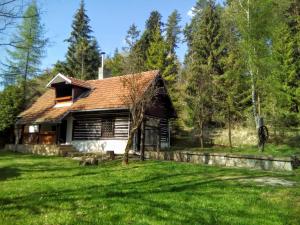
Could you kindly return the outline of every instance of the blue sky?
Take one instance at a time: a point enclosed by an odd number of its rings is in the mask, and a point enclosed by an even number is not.
[[[122,48],[127,30],[132,23],[136,24],[141,31],[144,27],[145,22],[152,10],[157,10],[163,15],[163,21],[166,21],[169,14],[175,9],[179,11],[182,17],[182,27],[188,22],[190,18],[187,14],[191,7],[195,4],[195,0],[111,0],[107,1],[103,0],[85,0],[87,13],[90,19],[90,24],[102,51],[104,51],[108,54],[112,54],[116,48]],[[47,32],[47,36],[51,41],[47,51],[47,56],[43,61],[43,68],[49,67],[58,60],[63,60],[67,49],[67,45],[64,41],[69,35],[71,31],[71,25],[75,11],[79,8],[80,0],[50,0],[52,1],[41,0],[40,2],[43,12],[42,18]],[[184,57],[185,45],[181,43],[178,53],[181,59]]]
[[[108,54],[112,55],[116,48],[122,48],[124,45],[124,38],[129,27],[134,22],[140,30],[143,30],[145,22],[152,10],[157,10],[163,15],[163,22],[166,22],[167,18],[175,8],[181,13],[182,21],[181,23],[182,27],[190,20],[189,11],[195,4],[196,0],[85,0],[87,13],[90,19],[90,24],[96,38],[102,51],[104,51]],[[64,60],[68,45],[64,40],[68,38],[71,31],[71,25],[74,15],[80,4],[80,0],[37,0],[42,12],[42,23],[45,25],[46,35],[50,40],[46,56],[42,62],[42,69],[49,68],[58,60]],[[180,45],[177,51],[181,60],[183,59],[186,49],[185,43]],[[5,56],[2,50],[0,55]]]

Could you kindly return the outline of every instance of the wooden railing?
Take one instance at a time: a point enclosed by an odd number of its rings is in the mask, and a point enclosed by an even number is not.
[[[61,97],[55,98],[56,102],[64,102],[71,101],[72,100],[72,96],[64,96],[66,97]]]
[[[46,132],[42,133],[24,133],[23,136],[23,144],[55,144],[56,142],[56,133],[54,132]]]

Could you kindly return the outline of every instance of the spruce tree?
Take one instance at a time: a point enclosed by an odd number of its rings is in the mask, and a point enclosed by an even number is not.
[[[292,0],[289,9],[288,7],[287,15],[289,32],[291,41],[289,49],[292,55],[292,63],[295,70],[295,72],[288,77],[288,81],[290,100],[290,112],[299,114],[300,110],[300,54],[300,2],[297,0]]]
[[[181,17],[177,10],[174,10],[168,18],[168,20],[166,24],[166,43],[168,51],[168,53],[175,54],[175,51],[178,46],[180,39],[179,35],[181,34],[181,28],[179,24],[181,20]]]
[[[224,73],[222,75],[214,77],[214,85],[216,93],[215,96],[215,101],[217,106],[215,112],[215,118],[220,124],[224,124],[228,131],[228,143],[231,148],[232,146],[232,129],[235,124],[241,124],[244,120],[244,114],[251,104],[251,96],[249,91],[249,82],[247,82],[246,69],[240,48],[239,35],[234,22],[229,14],[228,10],[224,9],[222,12],[222,31],[225,45],[226,53],[222,59]]]
[[[163,71],[163,76],[165,80],[168,87],[168,91],[172,100],[174,106],[179,115],[182,111],[182,104],[181,91],[180,87],[181,83],[179,83],[180,63],[176,54],[176,49],[180,40],[181,28],[179,24],[181,20],[180,14],[175,9],[169,16],[166,24],[165,33],[165,40],[166,52],[165,65]],[[178,118],[174,124],[176,128],[180,127],[182,120]]]
[[[300,33],[297,29],[297,24],[292,15],[291,12],[295,12],[294,10],[290,11],[294,4],[291,4],[289,8],[285,13],[281,20],[273,30],[272,34],[272,58],[273,66],[271,75],[268,80],[267,87],[269,93],[266,106],[268,110],[268,114],[272,120],[273,126],[275,128],[287,126],[297,126],[299,123],[299,118],[297,118],[299,111],[299,96],[297,96],[297,90],[299,91],[300,84],[299,63],[300,55],[298,54],[297,39],[297,33]]]
[[[136,43],[132,49],[131,53],[135,56],[133,58],[140,60],[139,61],[139,68],[143,68],[143,70],[145,70],[149,69],[147,66],[147,55],[149,54],[149,50],[150,46],[153,41],[160,41],[162,38],[162,34],[161,36],[163,23],[161,21],[162,16],[161,15],[158,11],[152,11],[149,17],[146,22],[145,26],[145,30],[142,35],[141,37]],[[159,35],[160,37],[157,36]]]
[[[178,46],[180,39],[179,35],[181,34],[181,28],[179,24],[181,20],[181,18],[177,10],[176,10],[172,12],[172,13],[169,17],[166,26],[166,38],[165,38],[167,55],[163,75],[169,86],[169,88],[174,89],[175,83],[178,76],[179,70],[179,61],[178,59],[175,51]]]
[[[157,69],[161,70],[163,74],[165,66],[167,53],[166,48],[166,46],[162,36],[160,30],[157,26],[156,29],[153,33],[152,36],[152,41],[151,41],[146,53],[146,66],[148,70],[152,70]]]
[[[224,51],[221,29],[219,10],[217,8],[214,1],[208,0],[204,8],[197,9],[196,13],[191,22],[188,26],[185,31],[188,47],[188,52],[185,60],[188,76],[186,91],[187,93],[186,98],[190,120],[194,122],[195,126],[198,132],[202,148],[204,145],[204,129],[212,120],[214,107],[212,103],[214,92],[213,82],[214,76],[218,76],[222,74],[223,70],[221,62]]]
[[[68,71],[68,75],[82,79],[96,79],[98,75],[98,69],[101,63],[100,58],[99,46],[95,38],[91,35],[92,31],[89,24],[89,18],[86,13],[84,1],[82,0],[79,8],[74,17],[74,20],[72,26],[72,30],[70,38],[66,40],[69,44],[68,51],[66,57],[66,66],[68,67],[63,70]]]

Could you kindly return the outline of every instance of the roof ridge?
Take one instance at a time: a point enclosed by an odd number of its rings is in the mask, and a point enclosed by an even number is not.
[[[87,81],[99,81],[111,79],[119,78],[124,76],[135,75],[148,73],[157,72],[158,74],[159,70],[150,70],[148,71],[138,72],[129,74],[125,74],[117,76],[113,76],[102,79],[98,80],[100,79],[86,80]]]
[[[132,75],[143,74],[147,73],[156,72],[158,73],[159,72],[158,68],[157,70],[151,70],[139,72],[126,74],[121,75],[117,76],[113,76],[102,79],[100,80],[104,80],[116,78],[124,76]],[[99,79],[85,80],[79,79],[72,76],[66,75],[64,75],[65,77],[70,78],[75,80],[84,82],[95,81],[99,81]]]

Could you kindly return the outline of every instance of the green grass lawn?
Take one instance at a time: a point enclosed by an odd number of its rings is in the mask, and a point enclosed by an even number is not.
[[[137,161],[132,161],[129,166],[122,166],[120,161],[107,162],[98,166],[80,167],[77,162],[67,158],[35,156],[0,152],[0,224],[44,224],[156,224],[231,224],[257,224],[261,225],[292,224],[300,224],[300,171],[286,172],[267,172],[251,170],[194,165],[185,163],[150,161],[143,162]],[[254,178],[271,177],[294,182],[294,186],[286,187],[279,185],[269,185],[255,182]]]
[[[229,148],[230,147],[217,147],[219,146],[209,148],[191,147],[174,147],[170,150],[179,151],[192,151],[209,152],[228,153],[244,155],[269,155],[277,157],[286,157],[295,155],[300,157],[300,147],[293,147],[286,145],[279,145],[267,144],[263,152],[259,151],[257,147],[255,146],[245,146]]]

